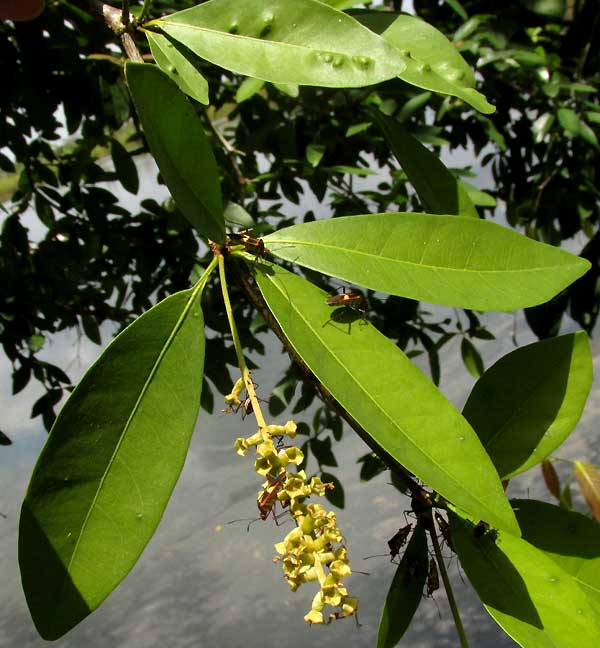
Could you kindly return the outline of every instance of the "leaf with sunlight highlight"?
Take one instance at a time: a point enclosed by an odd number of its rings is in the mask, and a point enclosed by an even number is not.
[[[354,312],[335,312],[326,304],[327,294],[306,280],[275,265],[262,261],[256,267],[256,279],[263,296],[290,343],[322,384],[362,427],[373,442],[428,485],[473,516],[488,520],[494,525],[518,534],[519,530],[495,469],[471,427],[448,400],[397,346]]]

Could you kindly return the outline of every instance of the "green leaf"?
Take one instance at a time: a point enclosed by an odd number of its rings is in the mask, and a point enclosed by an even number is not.
[[[366,130],[371,126],[371,122],[360,122],[362,123],[355,124],[347,128],[345,136],[348,138],[360,133]]]
[[[598,138],[595,133],[592,129],[588,124],[581,120],[580,125],[579,135],[587,142],[595,148],[599,148],[599,143]]]
[[[429,565],[426,533],[421,525],[417,525],[390,586],[382,612],[378,631],[377,648],[392,648],[397,645],[408,627],[421,601]]]
[[[463,362],[467,369],[475,378],[479,378],[484,371],[483,361],[478,351],[471,341],[464,336],[461,343],[461,354]]]
[[[544,553],[524,540],[503,532],[490,532],[481,537],[474,537],[472,524],[462,521],[453,515],[451,519],[451,529],[454,546],[466,574],[489,613],[513,640],[525,648],[542,647],[592,646],[597,645],[599,633],[594,612],[587,597],[578,585],[577,581]]]
[[[469,18],[465,10],[462,6],[459,0],[445,0],[445,3],[457,13],[465,21]]]
[[[446,398],[395,344],[355,313],[348,312],[346,317],[336,316],[326,302],[329,295],[300,277],[272,264],[262,261],[256,267],[256,279],[263,296],[289,341],[320,382],[365,430],[373,441],[388,454],[439,493],[476,517],[492,521],[499,526],[518,533],[514,517],[506,499],[495,469],[470,426]]]
[[[161,33],[145,31],[153,57],[160,68],[166,74],[177,84],[181,91],[201,103],[207,105],[209,104],[209,90],[207,81],[200,71],[200,61],[191,51],[182,44],[168,38]]]
[[[352,7],[358,4],[363,4],[365,0],[320,0],[325,4],[337,9],[341,11]]]
[[[344,165],[337,165],[330,167],[323,167],[323,170],[332,173],[339,173],[353,175],[361,177],[365,177],[371,175],[376,175],[376,172],[370,169],[362,167],[355,167]]]
[[[45,344],[46,340],[45,336],[38,334],[34,334],[28,338],[27,343],[28,348],[30,352],[35,354],[42,349]]]
[[[249,99],[261,90],[265,82],[259,79],[248,77],[242,82],[236,92],[236,96],[235,98],[237,103],[241,103]]]
[[[519,348],[504,356],[486,371],[474,387],[463,409],[463,414],[475,430],[503,479],[511,477],[530,468],[547,457],[568,437],[580,418],[591,386],[593,374],[592,359],[587,335],[581,331],[576,333],[547,339]]]
[[[137,194],[139,187],[139,181],[137,168],[130,153],[124,148],[122,144],[115,139],[111,139],[111,155],[117,177],[119,181],[126,190],[133,194]]]
[[[471,202],[476,206],[490,207],[491,208],[495,207],[497,203],[495,198],[489,194],[483,191],[478,189],[470,183],[463,180],[458,180],[459,185],[464,189]],[[468,215],[467,213],[462,215]]]
[[[273,86],[278,90],[284,94],[293,98],[297,98],[299,95],[299,87],[294,84],[290,84],[274,83]]]
[[[401,109],[397,112],[396,118],[398,122],[403,123],[409,120],[412,115],[420,109],[427,105],[432,96],[432,92],[423,92],[414,96],[404,103]]]
[[[238,228],[243,228],[252,229],[256,224],[252,217],[241,205],[232,202],[228,202],[225,207],[224,212],[224,218],[226,223],[231,226]]]
[[[511,501],[523,533],[523,539],[542,551],[555,562],[577,582],[590,601],[595,610],[600,613],[600,524],[581,514],[549,503],[527,499],[516,499]]]
[[[82,327],[85,334],[94,344],[101,345],[101,336],[97,320],[93,315],[89,314],[85,314],[81,316]]]
[[[275,83],[337,87],[357,87],[375,84],[394,77],[405,69],[405,65],[400,55],[381,38],[349,16],[314,0],[264,0],[259,7],[245,0],[212,0],[149,23],[182,43],[202,58],[233,72]]]
[[[431,213],[444,214],[459,214],[478,218],[478,214],[465,189],[462,185],[445,166],[437,156],[432,153],[395,120],[380,113],[374,113],[375,120],[382,130],[387,141],[418,195],[426,210]]]
[[[216,162],[201,122],[192,105],[171,80],[157,66],[146,64],[126,63],[125,73],[144,132],[153,155],[170,192],[181,211],[201,236],[219,243],[224,242],[225,234],[221,193]]]
[[[306,148],[306,153],[305,153],[307,161],[314,167],[318,166],[325,152],[325,148],[323,145],[313,144],[309,144]]]
[[[422,301],[477,310],[511,310],[545,302],[585,273],[591,267],[588,261],[552,246],[536,242],[514,231],[491,222],[458,216],[406,213],[385,213],[325,219],[284,228],[262,238],[272,254],[283,259],[370,289]]]
[[[578,116],[573,110],[566,108],[562,108],[557,111],[557,116],[560,124],[563,128],[568,136],[574,137],[580,134],[581,122]]]
[[[99,606],[132,568],[157,527],[182,468],[199,410],[204,358],[203,319],[199,301],[205,279],[194,288],[170,296],[137,319],[112,342],[85,375],[60,412],[34,470],[22,508],[19,538],[19,560],[24,591],[36,627],[43,639],[56,640]]]
[[[442,33],[421,19],[410,15],[400,15],[381,36],[398,50],[406,66],[398,75],[402,80],[413,85],[442,94],[458,97],[482,113],[493,113],[495,109],[482,94],[475,90],[475,76],[473,72],[454,46]]]
[[[534,135],[534,142],[537,144],[541,143],[549,132],[554,122],[554,115],[548,113],[544,113],[535,120],[532,125],[532,131]]]

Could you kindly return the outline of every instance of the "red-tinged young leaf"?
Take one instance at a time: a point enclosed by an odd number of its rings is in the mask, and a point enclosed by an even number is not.
[[[561,496],[560,483],[558,475],[554,467],[552,462],[548,460],[544,460],[541,464],[541,470],[546,485],[549,491],[554,497],[560,501]]]
[[[588,463],[576,461],[574,472],[582,493],[595,519],[600,521],[600,471],[594,466]]]

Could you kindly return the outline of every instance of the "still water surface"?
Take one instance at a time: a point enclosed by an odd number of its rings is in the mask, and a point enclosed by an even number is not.
[[[255,516],[259,481],[252,469],[252,459],[239,457],[233,450],[234,438],[254,432],[250,418],[201,413],[185,466],[159,529],[130,575],[99,609],[57,643],[58,648],[188,648],[270,648],[375,646],[380,611],[396,567],[385,557],[363,560],[365,556],[387,553],[387,541],[405,522],[404,512],[410,504],[390,486],[387,473],[367,483],[359,482],[356,461],[368,449],[349,429],[334,449],[339,467],[332,470],[344,485],[347,507],[337,512],[340,526],[345,535],[353,568],[369,575],[355,574],[347,581],[351,594],[360,596],[360,628],[350,618],[324,627],[310,627],[301,620],[315,593],[309,584],[293,594],[284,582],[280,566],[272,564],[273,546],[289,531],[289,525],[276,526],[272,520],[253,524],[248,533],[245,523],[227,524],[232,520]],[[36,635],[22,594],[16,560],[19,507],[36,458],[47,436],[38,420],[30,421],[29,410],[40,391],[33,385],[15,398],[10,395],[10,371],[5,359],[0,360],[0,409],[3,427],[13,439],[13,446],[0,448],[0,510],[7,518],[0,517],[0,648],[36,648],[49,645]],[[433,599],[424,599],[402,644],[419,648],[458,646],[445,596],[439,591]],[[486,614],[453,560],[449,568],[471,645],[502,648],[515,645]],[[595,386],[576,433],[556,455],[598,462],[597,431],[593,423],[600,408],[600,392]],[[45,351],[47,359],[68,367],[75,380],[100,352],[93,344],[66,334],[56,337]],[[442,390],[460,408],[474,382],[460,362],[459,343],[449,344],[441,361],[443,376]],[[496,314],[485,317],[497,340],[479,345],[487,366],[512,348],[513,316]],[[262,392],[268,395],[287,363],[275,338],[265,336],[266,358],[254,358],[262,368],[254,374]],[[510,496],[548,498],[535,472],[511,481]],[[534,340],[521,321],[518,325],[519,346]],[[600,344],[593,342],[596,376],[600,355]],[[111,339],[111,329],[103,330],[105,341]],[[299,419],[311,422],[310,410]]]

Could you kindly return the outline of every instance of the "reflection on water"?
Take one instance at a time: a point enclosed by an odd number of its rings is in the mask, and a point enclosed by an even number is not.
[[[251,432],[252,422],[233,415],[201,415],[186,464],[160,528],[129,577],[94,614],[56,644],[63,648],[98,647],[226,646],[236,648],[295,646],[374,646],[381,608],[395,568],[385,557],[362,560],[364,556],[387,552],[386,540],[404,523],[404,511],[410,507],[389,484],[386,473],[366,484],[358,482],[357,458],[367,449],[350,430],[334,450],[340,467],[333,470],[345,485],[347,508],[339,513],[340,525],[346,536],[354,569],[370,575],[355,574],[348,582],[352,593],[361,597],[360,628],[349,619],[323,627],[307,627],[302,618],[315,592],[307,585],[294,595],[283,581],[280,566],[272,564],[273,546],[288,531],[270,521],[254,523],[247,532],[245,523],[226,524],[232,520],[256,515],[255,497],[259,487],[250,459],[237,456],[231,447],[236,437]],[[16,409],[14,400],[4,396],[3,411],[9,406],[13,420],[18,416],[23,424],[14,435],[14,446],[0,449],[0,508],[8,517],[0,520],[0,570],[3,576],[0,597],[0,646],[26,648],[48,645],[35,634],[20,587],[16,558],[16,545],[19,505],[37,454],[46,436],[39,423],[28,421],[28,404]],[[406,645],[426,647],[458,645],[444,596],[440,591],[434,600],[424,599],[406,640]],[[513,646],[483,611],[468,586],[462,583],[455,560],[450,567],[469,638],[476,645]],[[592,452],[592,419],[600,404],[599,393],[593,393],[578,432],[560,455],[599,460]],[[462,405],[472,381],[456,361],[458,348],[448,348],[448,359],[443,363],[446,391],[455,403]],[[268,369],[256,373],[264,393],[272,388],[287,360],[277,353],[278,343],[272,340],[267,344]],[[546,497],[534,473],[510,484],[512,496]],[[499,339],[506,339],[513,320],[506,316],[494,316]],[[500,342],[483,346],[486,362],[507,351]],[[0,394],[8,394],[8,371],[4,366],[0,384]],[[55,341],[55,353],[67,352],[70,340]],[[84,358],[94,355],[95,348],[82,348]],[[595,343],[596,364],[600,347]]]

